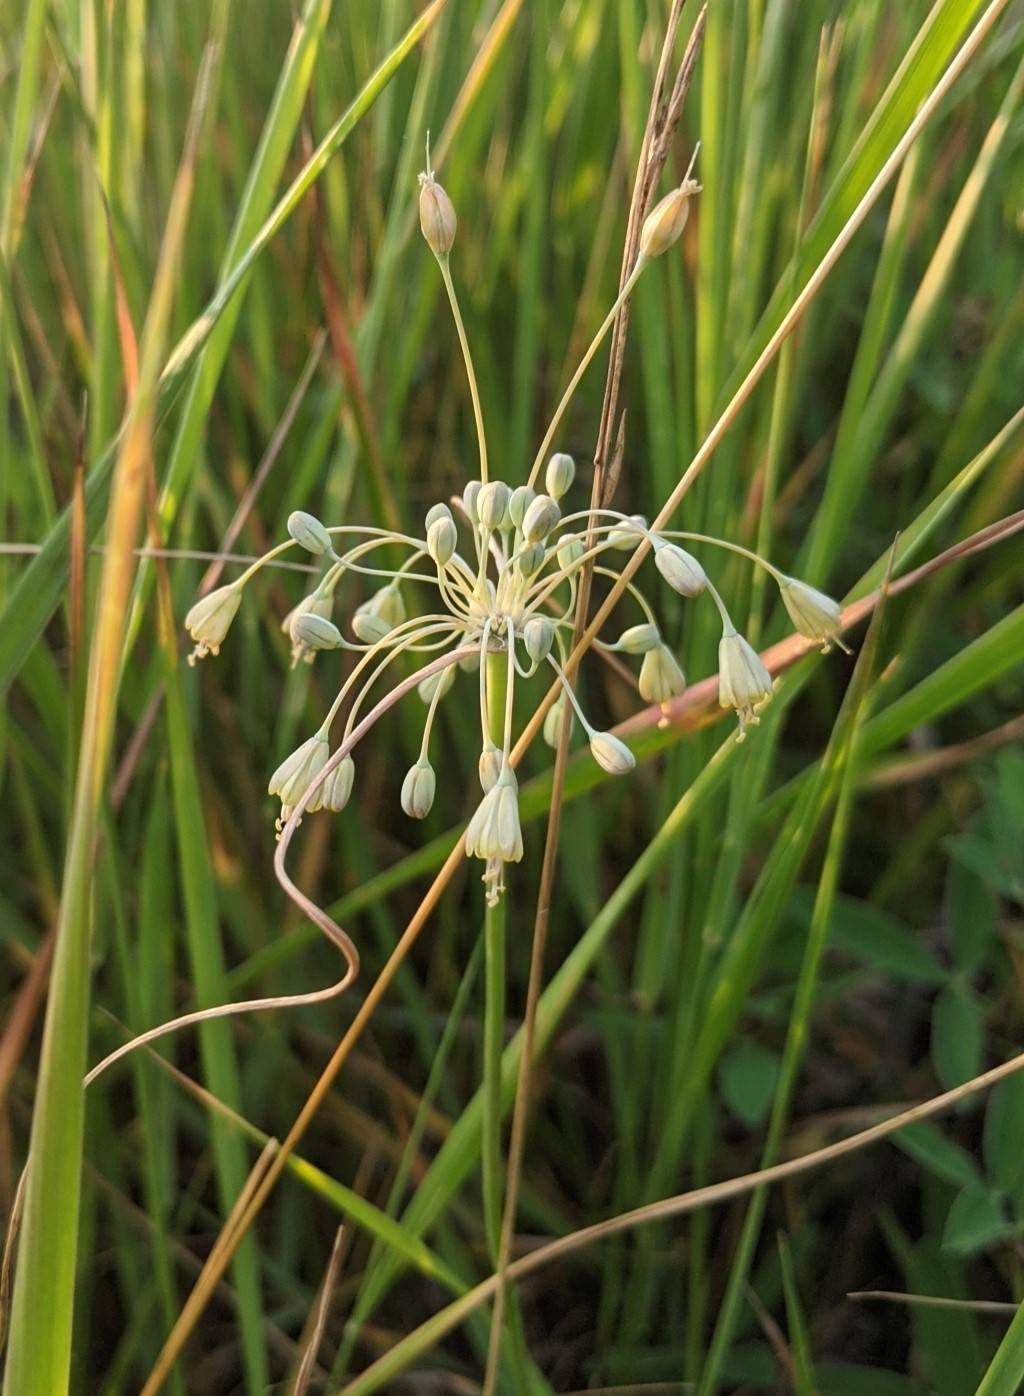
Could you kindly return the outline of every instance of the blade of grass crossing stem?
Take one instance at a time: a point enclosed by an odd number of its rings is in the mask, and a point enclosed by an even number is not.
[[[251,269],[254,262],[293,213],[307,191],[436,18],[446,0],[434,0],[410,27],[400,44],[381,63],[293,181],[204,310],[178,342],[164,366],[161,381],[163,399],[171,397]],[[60,600],[66,580],[71,511],[65,510],[10,594],[0,619],[0,693],[4,692],[20,670]],[[86,505],[89,536],[93,536],[101,518],[112,469],[117,456],[118,442],[114,442],[93,466],[86,481]],[[187,478],[172,492],[169,477],[165,485],[166,506],[174,513]],[[137,628],[140,609],[136,604],[132,622]],[[186,477],[194,465],[194,457],[187,461]]]
[[[835,733],[840,743],[835,759],[842,778],[828,843],[819,880],[795,994],[761,1162],[764,1168],[775,1162],[786,1126],[792,1094],[808,1046],[816,991],[841,872],[859,774],[856,758],[851,759],[857,736],[868,713],[871,679],[876,669],[882,608],[878,607],[857,662],[847,703],[848,717],[842,713]],[[698,1396],[708,1396],[718,1388],[722,1367],[729,1350],[745,1292],[767,1202],[767,1189],[758,1189],[751,1198],[707,1356],[698,1385]]]
[[[731,735],[678,801],[653,838],[613,892],[542,993],[538,1005],[535,1042],[538,1055],[542,1055],[588,973],[635,897],[640,893],[729,770],[737,747]],[[456,1122],[441,1149],[420,1182],[402,1218],[402,1225],[414,1235],[423,1235],[444,1212],[478,1162],[482,1145],[483,1093],[478,1091]],[[502,1063],[502,1110],[507,1113],[513,1102],[523,1038],[520,1030],[504,1051]],[[377,1274],[367,1280],[365,1306],[371,1312],[393,1282],[399,1267],[388,1257]]]
[[[113,739],[121,650],[135,563],[134,555],[149,469],[158,375],[173,303],[178,263],[186,227],[196,152],[206,110],[206,62],[198,79],[184,151],[175,184],[143,333],[139,383],[115,465],[105,552],[97,598],[81,745],[28,1158],[24,1215],[14,1287],[5,1387],[9,1396],[56,1396],[67,1390],[73,1322],[84,1115],[83,1090],[90,994],[89,965],[94,848]]]
[[[795,1396],[817,1396],[818,1387],[814,1372],[806,1321],[800,1298],[792,1252],[787,1238],[780,1234],[778,1241],[779,1256],[787,1316],[788,1333],[793,1360],[793,1383]]]
[[[188,720],[181,677],[176,625],[167,596],[160,599],[160,625],[164,659],[164,685],[172,795],[184,905],[189,969],[198,1007],[225,1002],[225,972],[214,878],[194,754],[194,739]],[[231,1266],[237,1293],[248,1390],[263,1390],[269,1380],[264,1344],[260,1294],[260,1272],[255,1238],[249,1234],[240,1245]],[[240,1109],[241,1091],[237,1057],[230,1025],[220,1020],[201,1024],[198,1033],[203,1075],[212,1093],[234,1109]],[[239,1136],[218,1119],[211,1126],[212,1151],[221,1206],[227,1211],[242,1188],[247,1174],[245,1155]]]
[[[1018,1396],[1024,1381],[1024,1305],[1020,1305],[976,1391],[974,1396]]]

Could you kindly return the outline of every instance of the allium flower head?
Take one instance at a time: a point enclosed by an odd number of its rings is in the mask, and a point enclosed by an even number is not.
[[[479,464],[460,492],[427,508],[421,526],[409,533],[347,522],[326,525],[314,514],[297,510],[288,517],[288,539],[249,567],[238,580],[195,603],[185,620],[199,656],[217,652],[237,611],[245,582],[292,543],[322,562],[320,582],[285,618],[294,658],[321,664],[328,682],[341,650],[347,652],[344,674],[318,732],[284,760],[269,781],[286,820],[329,759],[328,737],[335,723],[343,723],[343,755],[310,798],[309,809],[342,810],[352,795],[355,771],[350,749],[396,699],[415,687],[423,707],[419,756],[401,783],[401,806],[412,818],[423,819],[433,806],[438,784],[428,751],[442,702],[463,702],[455,721],[479,723],[478,772],[483,794],[466,830],[466,851],[484,862],[488,900],[493,902],[503,890],[505,866],[520,861],[523,851],[513,754],[525,683],[539,670],[550,676],[558,691],[548,695],[542,730],[549,747],[583,727],[593,760],[608,774],[626,774],[636,764],[632,750],[613,733],[597,730],[588,719],[576,685],[588,682],[576,651],[569,669],[579,603],[591,568],[595,583],[630,610],[616,642],[596,641],[600,648],[637,661],[640,698],[664,706],[685,691],[684,671],[663,638],[658,611],[645,591],[650,581],[702,606],[716,605],[724,628],[719,654],[719,701],[739,714],[741,735],[773,693],[771,678],[755,650],[738,634],[704,561],[704,548],[725,548],[768,570],[799,633],[827,644],[837,638],[840,619],[836,603],[738,544],[703,534],[651,528],[646,519],[608,507],[573,508],[568,499],[577,473],[571,456],[555,448],[557,431],[576,386],[644,267],[679,235],[696,185],[688,176],[646,219],[640,257],[571,379],[525,477],[509,482],[490,473],[482,408],[449,258],[457,228],[454,208],[430,169],[429,156],[420,189],[420,227],[439,264],[463,356],[476,431]],[[333,617],[350,579],[380,578],[339,629]],[[410,612],[406,599],[430,597]]]

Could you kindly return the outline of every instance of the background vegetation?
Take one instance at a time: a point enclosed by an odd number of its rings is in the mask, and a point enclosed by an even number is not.
[[[2,363],[0,630],[4,1033],[0,1037],[0,1186],[9,1215],[36,1106],[36,1146],[51,1168],[26,1203],[10,1337],[7,1395],[64,1390],[62,1335],[72,1331],[72,1392],[139,1392],[265,1140],[284,1138],[475,802],[474,742],[460,700],[442,707],[439,797],[425,829],[400,814],[397,791],[420,738],[414,709],[393,713],[360,754],[357,797],[340,817],[308,819],[296,847],[299,878],[354,933],[364,958],[359,983],[332,1005],[203,1026],[131,1058],[81,1098],[82,1065],[184,1008],[330,983],[336,958],[276,888],[268,775],[319,715],[335,667],[290,672],[279,622],[304,589],[295,572],[265,573],[218,661],[187,671],[179,625],[208,564],[180,556],[127,571],[133,539],[178,551],[259,553],[297,506],[331,519],[413,520],[473,472],[473,418],[439,275],[415,228],[415,178],[429,126],[438,170],[461,215],[453,263],[481,382],[495,475],[518,481],[568,374],[615,293],[626,213],[669,6],[658,0],[452,0],[423,12],[411,1],[236,5],[31,0],[2,6]],[[680,177],[699,136],[701,193],[682,243],[638,287],[625,363],[620,507],[655,514],[768,336],[976,21],[997,20],[688,497],[679,523],[761,547],[782,567],[847,598],[876,586],[898,532],[897,576],[1003,519],[982,544],[892,597],[850,691],[856,657],[812,655],[789,669],[759,731],[737,748],[712,705],[689,704],[665,730],[649,712],[629,728],[643,764],[615,786],[582,760],[569,766],[515,1254],[638,1205],[806,1153],[1013,1056],[1021,1042],[1024,947],[1022,695],[1021,442],[1024,15],[1015,3],[710,0],[702,54],[666,170]],[[1010,1321],[1024,1285],[1024,1079],[1013,1076],[954,1110],[766,1191],[607,1238],[534,1271],[514,1293],[501,1380],[507,1391],[786,1391],[872,1396],[1014,1392],[1024,1376],[1024,1345]],[[170,1393],[374,1389],[354,1377],[493,1268],[481,1200],[482,898],[474,867],[447,889],[172,1366],[158,1378]],[[526,759],[527,856],[509,887],[505,1109],[510,1110],[552,757],[540,744]],[[380,1378],[383,1390],[478,1391],[488,1342],[486,1305]],[[604,355],[586,380],[562,437],[588,487],[603,390]],[[715,673],[714,613],[679,607],[670,632],[693,679]],[[771,596],[728,566],[721,581],[762,646],[786,633]],[[582,680],[589,705],[612,726],[641,706],[621,675],[592,658]],[[868,1289],[973,1301],[947,1307],[848,1296]],[[336,1227],[345,1222],[320,1331],[311,1342]],[[687,3],[674,61],[699,15]],[[47,1050],[37,1072],[52,963]]]

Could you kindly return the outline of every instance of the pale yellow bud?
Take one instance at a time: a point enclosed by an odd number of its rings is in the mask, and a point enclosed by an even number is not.
[[[525,514],[522,525],[523,535],[527,542],[534,543],[545,539],[557,525],[561,516],[561,512],[555,500],[548,495],[542,494],[536,497],[530,505]]]
[[[687,598],[695,597],[704,591],[707,581],[704,569],[693,556],[673,543],[657,542],[655,546],[655,565],[662,576],[675,591]]]
[[[426,817],[433,805],[436,787],[436,778],[434,770],[430,763],[424,756],[409,770],[404,780],[401,793],[401,804],[404,812],[411,818],[422,819]]]
[[[547,491],[554,499],[559,500],[566,494],[571,487],[575,477],[575,463],[571,455],[561,452],[553,455],[546,466],[545,481]]]
[[[723,633],[719,648],[719,701],[721,707],[734,709],[737,713],[740,725],[739,738],[743,738],[746,726],[758,723],[757,711],[769,701],[773,693],[773,679],[756,650],[732,628]]]
[[[614,775],[623,775],[634,769],[636,762],[633,753],[620,739],[608,732],[594,732],[590,738],[590,748],[595,760],[608,773]]]
[[[837,642],[841,623],[841,608],[834,599],[806,583],[794,578],[784,578],[780,584],[781,597],[795,628],[799,634],[822,644],[823,651],[827,652],[833,642]]]
[[[185,617],[185,627],[195,643],[195,648],[189,659],[190,665],[210,654],[216,655],[240,607],[242,591],[238,585],[230,584],[214,590],[194,603]]]
[[[526,622],[523,632],[524,643],[528,653],[535,662],[540,662],[550,653],[554,639],[555,629],[553,622],[546,617],[535,616]]]
[[[354,782],[355,770],[353,759],[347,754],[327,775],[312,797],[308,808],[311,812],[315,811],[340,812],[347,804],[351,796]]]
[[[536,492],[531,486],[523,484],[515,488],[512,492],[509,503],[509,515],[512,523],[517,529],[522,527],[524,518],[528,509],[536,497]]]
[[[294,511],[288,516],[287,527],[289,534],[295,542],[312,554],[320,555],[331,552],[332,547],[330,536],[324,525],[314,516],[304,511]]]
[[[425,240],[437,258],[446,258],[454,242],[457,228],[457,219],[454,207],[450,198],[431,172],[420,174],[419,214],[421,230]]]
[[[661,255],[678,240],[684,229],[688,217],[690,196],[700,190],[700,184],[686,178],[681,185],[661,199],[645,220],[640,238],[640,255],[648,259]]]

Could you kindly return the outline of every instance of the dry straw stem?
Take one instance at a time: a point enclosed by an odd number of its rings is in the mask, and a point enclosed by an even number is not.
[[[756,1189],[780,1182],[834,1161],[881,1140],[914,1123],[945,1112],[963,1100],[1024,1069],[1024,1052],[951,1090],[923,1102],[843,1140],[782,1163],[642,1206],[582,1229],[540,1247],[508,1266],[507,1278],[522,1279],[549,1264],[594,1243],[639,1227],[679,1216],[744,1195]],[[368,1396],[495,1295],[499,1277],[492,1275],[415,1330],[341,1391],[338,1396]]]
[[[708,461],[770,364],[895,173],[915,141],[1006,8],[1010,0],[992,0],[900,139],[714,426],[651,527],[663,527]],[[255,1190],[230,1244],[208,1260],[193,1293],[167,1342],[180,1352],[246,1228],[252,1224],[282,1171],[284,1158],[297,1145],[397,972],[463,860],[464,840],[459,839],[442,865],[301,1110],[262,1182]],[[565,670],[570,677],[648,551],[646,539],[637,548],[615,586],[570,654]],[[540,731],[545,714],[558,695],[559,685],[553,684],[512,750],[511,765],[517,765]],[[283,883],[291,896],[299,895],[304,911],[313,906],[284,874]],[[281,880],[283,848],[279,845],[275,867]],[[511,1279],[523,1272],[516,1265],[508,1270]],[[316,925],[326,914],[314,906]],[[802,645],[794,650],[794,659],[804,652]]]
[[[512,1248],[525,1143],[536,1026],[556,869],[572,714],[566,704],[559,730],[548,819],[531,946],[531,956],[523,1024],[523,1043],[513,1109],[506,1176],[506,1187],[497,1266],[498,1286],[491,1322],[483,1396],[491,1396],[497,1381],[504,1324],[507,1272]],[[666,29],[637,166],[620,273],[620,295],[635,274],[643,222],[668,153],[671,138],[679,122],[703,40],[706,6],[700,10],[666,105],[670,66],[685,0],[674,0]],[[594,462],[591,508],[595,510],[611,500],[622,455],[621,430],[608,478],[604,467],[611,451],[628,330],[630,302],[627,297],[618,310],[612,333],[609,362]],[[574,650],[578,646],[588,610],[593,574],[593,559],[589,560],[581,575],[574,619]],[[591,524],[586,546],[592,548],[595,535]]]

